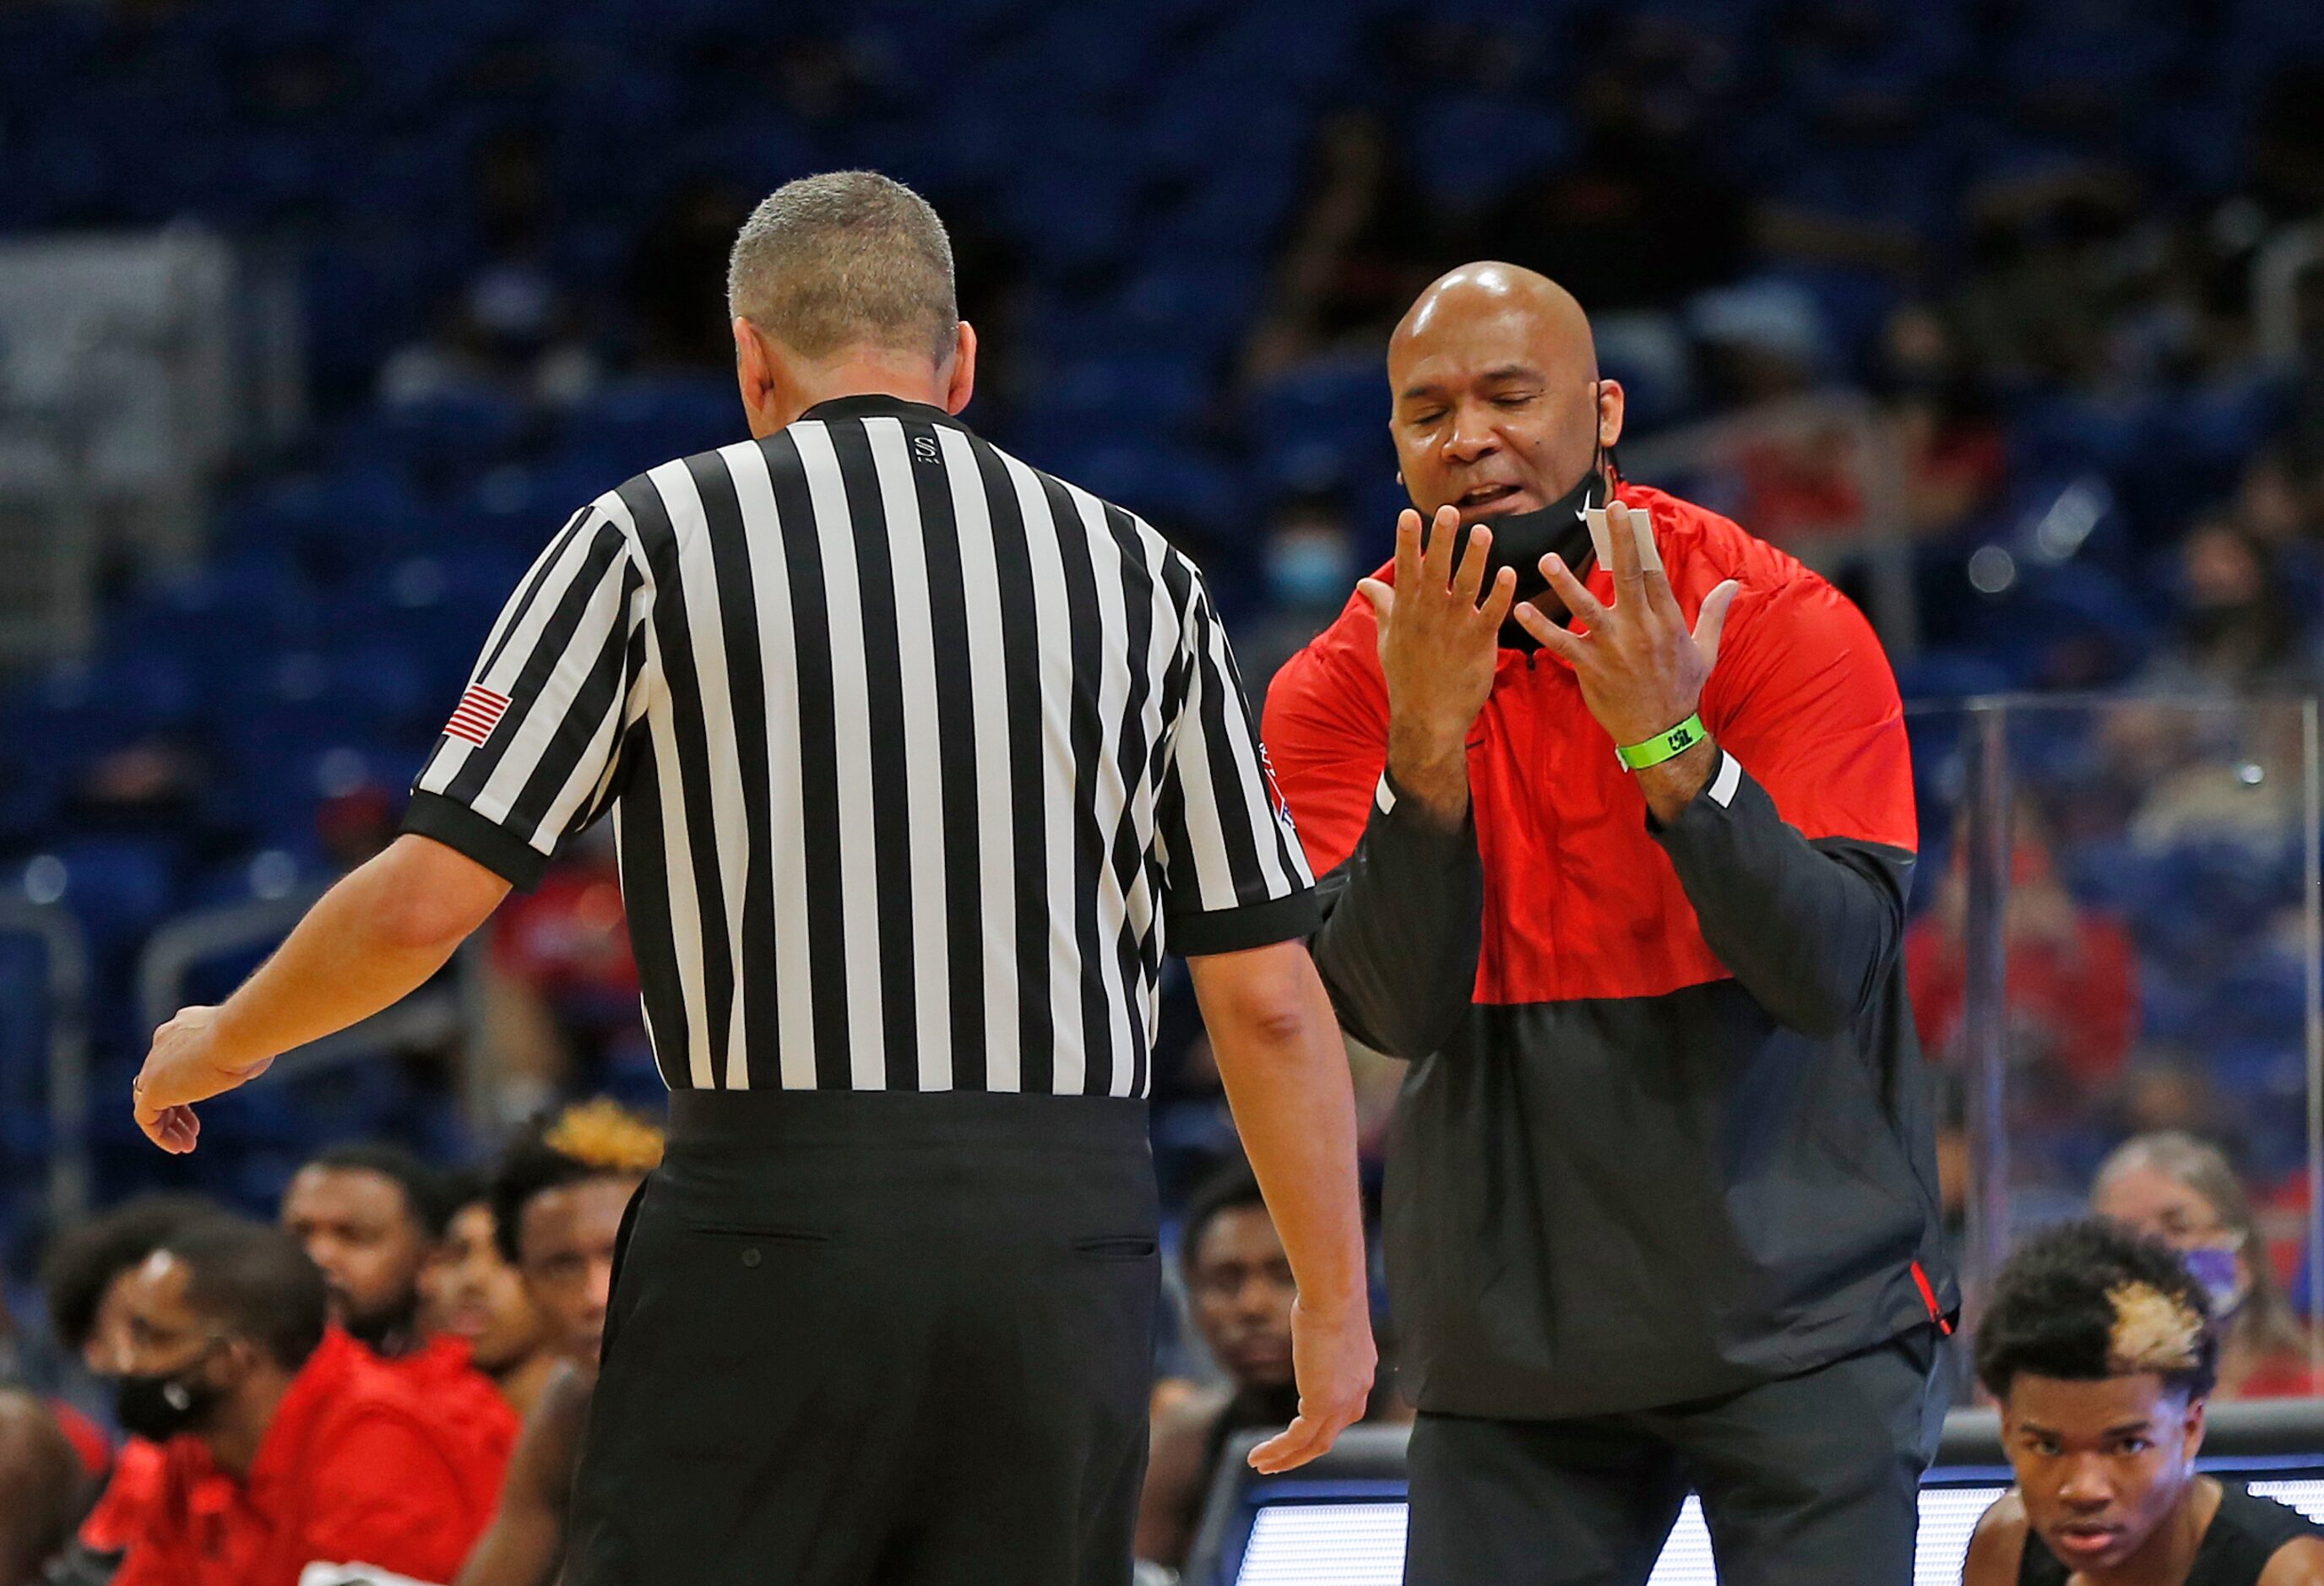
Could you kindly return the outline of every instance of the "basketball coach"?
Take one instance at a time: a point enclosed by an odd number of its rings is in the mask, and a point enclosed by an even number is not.
[[[1390,1295],[1415,1400],[1407,1580],[1415,1586],[1639,1586],[1692,1487],[1729,1586],[1903,1586],[1913,1578],[1918,1477],[1932,1452],[1948,1393],[1954,1286],[1942,1257],[1932,1127],[1897,950],[1916,834],[1905,732],[1891,670],[1862,615],[1821,577],[1719,515],[1618,475],[1622,390],[1598,376],[1589,321],[1570,295],[1530,271],[1482,263],[1436,281],[1401,321],[1388,349],[1393,438],[1409,498],[1394,558],[1272,684],[1265,734],[1326,899],[1314,955],[1346,1028],[1411,1064],[1389,1160],[1386,1213]]]
[[[1317,908],[1298,843],[1272,794],[1224,636],[1199,573],[1144,521],[991,447],[957,417],[973,391],[976,338],[957,316],[946,232],[919,197],[873,172],[795,181],[760,205],[733,247],[728,288],[752,440],[658,466],[591,503],[554,539],[509,604],[415,788],[403,836],[322,899],[275,956],[222,1007],[185,1010],[159,1032],[139,1082],[138,1120],[169,1149],[193,1148],[196,1103],[412,989],[574,833],[612,811],[647,1025],[672,1102],[668,1155],[630,1208],[572,1508],[567,1585],[1121,1586],[1130,1579],[1157,1290],[1157,1210],[1144,1115],[1163,952],[1185,954],[1232,1106],[1295,1272],[1298,1420],[1252,1457],[1270,1471],[1311,1459],[1362,1411],[1372,1370],[1350,1079],[1330,1005],[1305,947]]]

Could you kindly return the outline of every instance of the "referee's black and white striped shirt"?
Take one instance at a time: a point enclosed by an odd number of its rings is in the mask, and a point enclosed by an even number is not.
[[[1195,568],[1140,519],[1007,456],[936,408],[873,395],[825,402],[777,435],[654,467],[584,508],[540,556],[494,626],[465,696],[417,779],[405,828],[443,842],[526,888],[564,841],[611,810],[647,1026],[664,1076],[673,1088],[970,1089],[1144,1096],[1162,954],[1233,951],[1305,936],[1315,924],[1311,875],[1268,774],[1221,625]]]

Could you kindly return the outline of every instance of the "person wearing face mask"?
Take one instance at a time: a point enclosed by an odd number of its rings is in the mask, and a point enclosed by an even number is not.
[[[1978,1376],[2000,1406],[2003,1442],[2017,1483],[1980,1518],[1966,1558],[1963,1586],[2324,1586],[2324,1531],[2294,1508],[2195,1471],[2222,1348],[2203,1284],[2167,1245],[2104,1219],[2051,1227],[2028,1240],[2006,1263],[1978,1333]]]
[[[2138,1136],[2119,1146],[2102,1162],[2093,1181],[2091,1211],[2170,1244],[2205,1288],[2221,1341],[2217,1398],[2311,1397],[2319,1388],[2304,1334],[2269,1261],[2244,1185],[2219,1150],[2189,1135],[2173,1130]]]
[[[1392,435],[1408,496],[1395,557],[1274,680],[1263,733],[1326,911],[1313,952],[1347,1032],[1410,1065],[1388,1161],[1384,1218],[1391,1306],[1403,1337],[1399,1386],[1416,1404],[1406,1579],[1443,1586],[1553,1579],[1642,1586],[1692,1485],[1729,1586],[1908,1582],[1914,1560],[1918,1485],[1950,1398],[1948,1332],[1958,1301],[1944,1248],[1932,1115],[1903,978],[1903,915],[1917,838],[1908,747],[1895,685],[1870,625],[1829,583],[1723,517],[1619,475],[1622,388],[1599,377],[1589,319],[1569,293],[1532,271],[1492,262],[1456,269],[1421,295],[1388,345]]]
[[[446,1434],[418,1387],[327,1323],[325,1280],[290,1237],[265,1226],[220,1216],[173,1234],[134,1272],[123,1299],[129,1343],[115,1377],[115,1413],[123,1429],[163,1449],[158,1494],[140,1513],[115,1586],[294,1586],[309,1563],[363,1564],[425,1581],[448,1581],[484,1526],[501,1472],[469,1440]]]

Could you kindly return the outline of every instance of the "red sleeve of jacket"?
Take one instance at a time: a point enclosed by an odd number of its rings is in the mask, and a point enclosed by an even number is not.
[[[495,1495],[493,1483],[480,1484],[484,1472],[465,1470],[443,1443],[399,1414],[364,1414],[352,1416],[318,1442],[316,1461],[306,1474],[312,1494],[300,1562],[362,1563],[424,1581],[449,1581],[478,1537]]]
[[[1387,756],[1388,705],[1385,683],[1377,660],[1377,625],[1368,604],[1360,595],[1326,632],[1285,664],[1271,684],[1265,700],[1262,733],[1282,797],[1291,812],[1313,871],[1319,876],[1346,862],[1365,831]]]
[[[1810,839],[1845,838],[1914,852],[1918,839],[1909,749],[1898,692],[1885,653],[1868,622],[1852,603],[1819,577],[1795,577],[1764,595],[1747,590],[1736,604],[1703,700],[1705,723],[1720,743],[1768,792],[1783,819]]]

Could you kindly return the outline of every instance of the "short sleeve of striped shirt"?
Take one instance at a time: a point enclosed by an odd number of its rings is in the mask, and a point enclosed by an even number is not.
[[[1169,950],[1183,956],[1232,952],[1309,936],[1320,922],[1313,881],[1288,810],[1276,788],[1226,638],[1199,577],[1187,613],[1179,670],[1185,683],[1169,739],[1160,801],[1165,940]]]
[[[593,506],[576,515],[532,566],[493,626],[466,687],[416,779],[403,829],[443,842],[524,890],[535,885],[559,845],[605,813],[618,787],[622,742],[645,664],[643,576],[623,529]]]

